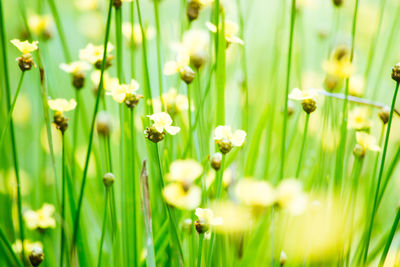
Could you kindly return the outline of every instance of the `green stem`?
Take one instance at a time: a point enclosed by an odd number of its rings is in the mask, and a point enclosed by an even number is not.
[[[191,99],[191,89],[189,84],[187,84],[187,90],[188,108],[188,123],[189,133],[188,137],[189,149],[190,152],[189,155],[192,155],[192,150],[191,148],[193,144],[193,136],[192,117],[192,113],[191,108],[192,110]]]
[[[92,120],[87,153],[86,156],[84,169],[83,176],[81,184],[80,192],[77,209],[74,225],[72,240],[72,250],[73,252],[77,238],[79,227],[79,221],[82,207],[84,191],[86,183],[87,176],[89,164],[90,155],[92,150],[92,146],[94,134],[97,112],[98,112],[100,99],[104,88],[103,79],[106,60],[108,43],[110,31],[112,8],[113,1],[110,0],[107,18],[106,31],[104,46],[104,50],[101,71],[100,80],[96,98]]]
[[[123,66],[123,58],[122,37],[122,12],[121,8],[117,8],[119,9],[115,9],[115,22],[116,42],[116,55],[117,61],[116,59],[117,65],[117,74],[119,81],[120,84],[124,83]]]
[[[288,98],[290,83],[290,78],[292,59],[293,42],[294,30],[296,14],[296,1],[292,0],[291,5],[291,9],[290,28],[289,35],[288,56],[287,60],[286,79],[286,84],[284,100],[284,116],[282,130],[281,156],[279,179],[280,181],[284,175],[284,170],[286,151],[286,137],[287,133],[288,115]]]
[[[13,119],[11,117],[10,122],[10,133],[13,159],[15,175],[16,176],[17,192],[18,218],[19,225],[20,239],[22,244],[24,243],[24,229],[22,213],[22,203],[21,186],[19,170],[18,157],[16,141]],[[6,98],[7,108],[10,113],[11,107],[11,93],[9,77],[7,53],[6,35],[3,12],[3,1],[0,1],[0,23],[1,45],[3,60],[3,68],[5,84]],[[21,256],[22,258],[22,262],[25,262],[25,250],[23,244]]]
[[[296,173],[296,178],[299,178],[302,163],[305,149],[306,142],[308,129],[310,115],[308,112],[306,115],[305,125],[304,126],[304,130],[302,142],[300,154],[297,168]]]
[[[107,204],[108,204],[109,193],[109,189],[107,187],[106,190],[105,195],[104,212],[102,224],[102,230],[101,237],[99,245],[98,258],[98,262],[97,266],[100,267],[101,265],[102,256],[104,239],[106,230],[107,218],[108,208]]]
[[[147,114],[153,114],[153,107],[152,98],[151,87],[149,69],[147,54],[147,41],[145,31],[145,29],[143,25],[140,7],[139,0],[136,0],[136,5],[137,7],[139,24],[141,29],[142,39],[143,64],[144,64],[145,86],[145,92],[146,102],[145,100]]]
[[[63,131],[62,133],[62,171],[61,178],[62,176],[61,195],[61,224],[60,222],[61,228],[60,249],[60,259],[59,266],[62,267],[63,265],[64,254],[65,236],[65,230],[64,230],[66,226],[65,223],[65,178],[66,180],[65,173],[65,136]]]
[[[79,112],[81,108],[80,90],[75,90],[75,96],[77,104],[74,114],[73,131],[73,139],[72,156],[72,160],[71,173],[74,178],[75,176],[75,172],[76,162],[75,160],[78,136],[79,120]]]
[[[379,263],[379,266],[383,266],[390,248],[392,242],[398,226],[400,219],[400,208],[397,208],[397,211],[395,219],[392,226],[383,252]]]
[[[130,18],[131,28],[131,32],[130,49],[130,55],[131,73],[131,79],[134,79],[135,73],[135,52],[134,25],[134,11],[135,1],[132,1],[130,5]]]
[[[343,175],[343,165],[345,153],[346,142],[347,136],[348,104],[349,100],[348,101],[349,91],[349,78],[346,79],[345,93],[345,97],[343,105],[342,115],[341,132],[340,141],[337,155],[336,160],[335,173],[334,177],[336,186],[340,185]],[[359,0],[356,0],[355,5],[353,17],[352,32],[351,50],[350,59],[350,63],[352,63],[354,56],[355,38],[357,22],[358,9],[359,5]]]
[[[53,15],[57,30],[59,34],[62,47],[65,59],[67,62],[71,62],[71,58],[63,28],[62,27],[62,23],[54,0],[48,0],[49,5],[52,15]]]
[[[3,229],[0,228],[0,240],[2,240],[7,249],[11,255],[13,259],[18,266],[22,267],[23,265],[20,260],[19,260],[12,247],[12,246],[8,240],[3,230]]]
[[[159,87],[159,97],[162,104],[161,106],[163,111],[164,106],[162,97],[163,91],[163,81],[162,66],[161,43],[162,39],[161,34],[161,30],[159,12],[159,0],[154,0],[154,10],[156,25],[156,38],[157,58],[158,79]]]
[[[138,266],[138,252],[137,254],[138,248],[137,243],[138,237],[137,239],[138,234],[137,227],[137,210],[136,201],[138,192],[137,192],[135,168],[135,137],[134,130],[135,132],[134,123],[134,110],[132,107],[130,110],[130,131],[131,137],[130,135],[131,141],[131,156],[130,163],[129,163],[132,167],[132,175],[131,179],[133,183],[133,199],[134,197],[133,206],[133,244],[134,266]]]
[[[25,72],[26,71],[22,71],[21,74],[17,88],[16,92],[12,101],[10,110],[9,111],[7,116],[5,125],[3,130],[1,134],[0,141],[0,146],[4,145],[3,144],[5,134],[7,131],[8,127],[10,124],[10,120],[11,120],[14,108],[19,94],[23,80]]]
[[[393,112],[397,96],[399,88],[399,82],[397,82],[393,97],[392,102],[389,118],[388,125],[386,132],[385,140],[384,145],[381,161],[378,177],[377,182],[376,190],[375,194],[373,207],[368,227],[366,240],[365,243],[365,247],[363,259],[363,263],[365,264],[367,259],[370,240],[374,221],[378,206],[378,200],[383,173],[387,150],[389,139],[392,121],[393,116]]]
[[[197,267],[201,267],[202,256],[203,240],[204,239],[203,234],[200,234],[199,237],[198,253]]]

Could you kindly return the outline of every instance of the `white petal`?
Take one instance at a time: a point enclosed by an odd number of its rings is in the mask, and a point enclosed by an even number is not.
[[[168,133],[172,135],[176,135],[180,130],[180,127],[172,126],[168,126],[166,127],[165,128],[165,129]]]

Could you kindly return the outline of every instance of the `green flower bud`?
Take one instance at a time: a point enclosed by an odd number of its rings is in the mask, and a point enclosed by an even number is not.
[[[115,178],[114,174],[110,173],[106,173],[105,175],[104,173],[103,179],[103,183],[107,188],[112,186],[114,184]]]

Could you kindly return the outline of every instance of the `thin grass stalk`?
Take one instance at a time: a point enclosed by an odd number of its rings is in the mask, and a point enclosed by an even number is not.
[[[349,86],[349,78],[346,79],[345,93],[345,97],[342,110],[341,132],[340,137],[340,141],[336,160],[335,171],[334,180],[335,178],[335,186],[340,186],[343,175],[343,164],[344,160],[347,134],[348,106]],[[354,62],[353,61],[354,55],[355,42],[357,23],[357,18],[359,6],[359,0],[355,0],[355,5],[353,17],[351,46],[350,63]]]
[[[0,240],[2,240],[9,253],[10,253],[13,260],[19,267],[22,267],[23,265],[16,254],[15,253],[12,247],[12,246],[8,240],[3,230],[3,229],[0,228]]]
[[[287,123],[288,125],[288,98],[290,83],[291,70],[292,58],[293,42],[294,30],[296,15],[296,0],[292,0],[291,5],[290,28],[289,33],[288,56],[287,60],[286,79],[286,83],[284,101],[284,114],[282,130],[281,154],[280,164],[279,179],[280,180],[283,178],[284,174],[286,147]]]
[[[63,131],[62,133],[62,173],[61,178],[62,176],[61,193],[61,222],[60,224],[61,228],[60,249],[60,257],[59,266],[61,267],[63,266],[64,258],[65,238],[65,229],[66,225],[65,216],[65,184],[66,180],[65,173],[65,163],[66,165],[65,158],[65,136]]]
[[[396,216],[394,220],[393,224],[391,228],[390,233],[387,239],[384,250],[380,259],[379,266],[380,267],[384,265],[385,261],[387,256],[395,234],[400,220],[400,208],[397,208]]]
[[[103,249],[103,245],[105,236],[107,221],[108,206],[109,192],[109,188],[106,188],[105,196],[104,211],[103,219],[102,224],[102,229],[100,243],[99,242],[98,258],[97,262],[98,262],[97,266],[100,267],[101,265]]]
[[[90,156],[92,149],[92,145],[93,141],[96,118],[99,106],[100,99],[104,88],[103,79],[107,53],[108,42],[109,38],[111,21],[112,11],[112,5],[114,1],[110,0],[109,5],[107,18],[105,39],[103,57],[99,85],[96,98],[92,120],[87,153],[86,156],[84,169],[80,192],[77,209],[76,215],[74,223],[73,233],[72,240],[72,248],[71,252],[73,252],[75,247],[76,242],[79,229],[79,222],[81,211],[83,199],[87,176],[89,164]]]
[[[13,120],[11,117],[10,122],[10,132],[12,151],[12,156],[14,165],[14,169],[16,178],[17,190],[17,198],[18,218],[20,239],[22,244],[23,244],[25,238],[24,233],[24,229],[22,213],[22,203],[21,186],[19,170],[18,157],[17,147],[14,126]],[[7,108],[10,113],[11,107],[11,91],[10,86],[8,64],[7,52],[6,39],[7,41],[3,12],[3,3],[4,2],[0,1],[0,26],[1,42],[1,46],[3,58],[3,67],[5,86],[6,98]],[[22,250],[21,256],[22,258],[22,262],[25,262],[25,250],[23,245]]]
[[[225,125],[225,96],[226,74],[226,51],[225,28],[225,14],[223,10],[220,11],[219,0],[217,0],[215,9],[216,13],[216,23],[217,31],[215,39],[216,67],[216,74],[217,106],[216,110],[217,112],[216,116],[217,120],[217,125]],[[219,12],[221,15],[221,22],[219,22]]]
[[[141,30],[142,40],[143,63],[144,65],[145,87],[144,85],[145,92],[145,96],[146,102],[145,100],[146,110],[147,114],[153,114],[153,105],[152,100],[151,85],[150,80],[149,67],[147,55],[147,40],[145,32],[144,23],[143,25],[139,0],[136,0],[136,4],[138,15],[138,19]]]
[[[156,26],[156,38],[157,58],[157,67],[158,75],[159,93],[159,97],[162,104],[161,106],[163,111],[164,107],[162,95],[163,93],[163,83],[162,62],[162,53],[161,51],[162,47],[161,40],[162,42],[161,29],[160,23],[159,4],[159,0],[155,0],[153,1],[154,7],[154,11]]]
[[[394,171],[397,164],[400,158],[400,147],[399,147],[392,161],[389,166],[383,182],[383,185],[380,194],[378,198],[378,207],[382,199],[384,194]],[[376,176],[376,171],[375,174]]]
[[[299,156],[299,159],[296,171],[296,178],[299,178],[300,173],[303,159],[305,151],[306,142],[307,138],[308,128],[310,116],[309,112],[308,114],[307,112],[304,127],[303,140],[302,138],[301,148]]]
[[[392,102],[390,113],[385,139],[384,146],[382,154],[380,167],[378,176],[377,181],[376,191],[375,194],[373,207],[370,219],[367,230],[367,234],[365,243],[364,248],[365,246],[363,257],[363,264],[365,264],[367,259],[370,240],[371,235],[374,221],[378,206],[378,199],[380,191],[381,184],[386,156],[389,139],[392,121],[394,108],[399,88],[399,82],[397,82],[393,97]]]
[[[137,212],[136,200],[138,192],[137,193],[135,166],[135,153],[136,149],[135,140],[134,115],[134,110],[132,107],[130,110],[130,128],[131,150],[131,156],[130,163],[129,163],[132,167],[132,176],[131,178],[133,186],[132,190],[134,202],[133,200],[133,226],[132,224],[133,232],[133,250],[134,266],[138,266],[139,262],[138,261],[138,248],[137,244],[138,238],[137,239],[138,233],[138,229],[137,218],[139,214]]]
[[[135,75],[135,45],[134,26],[134,11],[135,1],[132,1],[130,4],[130,15],[131,31],[130,50],[130,55],[131,79],[134,79]]]
[[[25,72],[26,71],[22,71],[21,74],[18,84],[17,89],[13,98],[11,105],[11,107],[7,115],[6,122],[0,138],[0,146],[4,145],[3,144],[5,134],[7,131],[8,127],[10,124],[10,122],[15,105],[21,88]]]
[[[192,106],[191,101],[192,103],[191,96],[191,89],[189,84],[187,84],[187,90],[188,108],[188,124],[189,132],[188,139],[190,156],[192,155],[193,147],[193,135],[192,118],[192,113],[191,108],[192,110]]]
[[[202,257],[203,242],[204,236],[203,234],[200,234],[199,237],[198,253],[197,260],[197,267],[201,267]]]

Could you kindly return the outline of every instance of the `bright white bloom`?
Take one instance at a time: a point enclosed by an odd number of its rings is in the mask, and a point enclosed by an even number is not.
[[[317,91],[315,90],[303,90],[303,91],[298,88],[294,88],[288,97],[292,100],[302,101],[310,99],[316,100],[315,99],[317,95]]]
[[[275,200],[275,193],[272,187],[267,181],[251,179],[252,178],[244,178],[238,182],[238,183],[235,187],[235,194],[242,203],[249,206],[267,207],[273,204]]]
[[[236,23],[229,20],[225,20],[224,28],[225,30],[225,38],[227,43],[235,43],[239,44],[244,45],[244,41],[237,36],[239,29],[238,25]],[[212,24],[211,22],[207,22],[206,25],[209,30],[214,33],[217,33],[217,29],[216,25]],[[221,30],[221,25],[220,28]]]
[[[23,214],[24,219],[29,229],[40,229],[55,228],[56,226],[56,222],[54,218],[52,216],[55,210],[54,206],[50,204],[44,204],[42,208],[36,211],[31,210],[27,211]]]
[[[21,42],[21,41],[17,39],[12,39],[11,42],[14,46],[24,54],[28,54],[38,49],[38,41],[34,41],[31,43],[27,41],[25,41]]]
[[[111,87],[111,91],[106,93],[107,95],[111,95],[115,102],[121,103],[124,102],[128,94],[129,95],[135,95],[138,90],[140,86],[138,82],[137,81],[132,79],[130,84],[120,84],[117,86],[113,86]]]
[[[370,135],[365,132],[356,132],[356,140],[359,145],[360,145],[365,149],[367,149],[371,151],[380,151],[380,147],[377,144],[376,138],[374,136]]]
[[[227,142],[231,142],[232,145],[238,147],[242,146],[245,140],[246,136],[246,132],[242,130],[237,130],[233,133],[232,134],[231,126],[219,126],[215,129],[214,136],[214,140],[219,141]]]
[[[180,52],[182,53],[178,53],[178,55],[176,61],[169,61],[165,63],[164,68],[164,74],[167,75],[171,75],[184,71],[185,67],[189,66],[190,62],[190,58],[189,54],[185,51]]]
[[[64,63],[60,64],[60,68],[64,71],[68,73],[74,74],[78,73],[82,73],[91,69],[91,67],[87,62],[83,61],[77,61],[73,62],[69,63],[71,64],[66,64]]]
[[[75,108],[77,104],[75,100],[73,99],[68,100],[59,98],[60,99],[56,99],[52,100],[53,99],[48,100],[48,102],[50,109],[60,112],[66,112],[75,109]]]
[[[154,121],[153,126],[159,133],[161,133],[165,131],[172,135],[176,135],[180,130],[180,128],[175,126],[172,126],[172,119],[168,113],[162,112],[161,112],[146,116],[150,118],[150,120]]]
[[[215,217],[213,212],[212,210],[207,208],[205,209],[200,208],[196,208],[195,214],[198,218],[200,222],[200,223],[211,226],[215,226],[222,225],[223,223],[223,219],[220,217]]]
[[[89,43],[85,48],[80,50],[79,53],[79,58],[82,60],[88,61],[89,63],[94,64],[98,62],[103,60],[104,50],[104,45],[96,46],[91,43]],[[109,53],[114,49],[113,45],[109,43],[107,47],[107,53]]]
[[[186,184],[190,184],[198,178],[203,172],[203,168],[201,164],[200,164],[196,161],[192,159],[187,159],[183,160],[176,160],[170,165],[170,169],[168,174],[167,175],[167,179],[170,181],[180,182]]]

